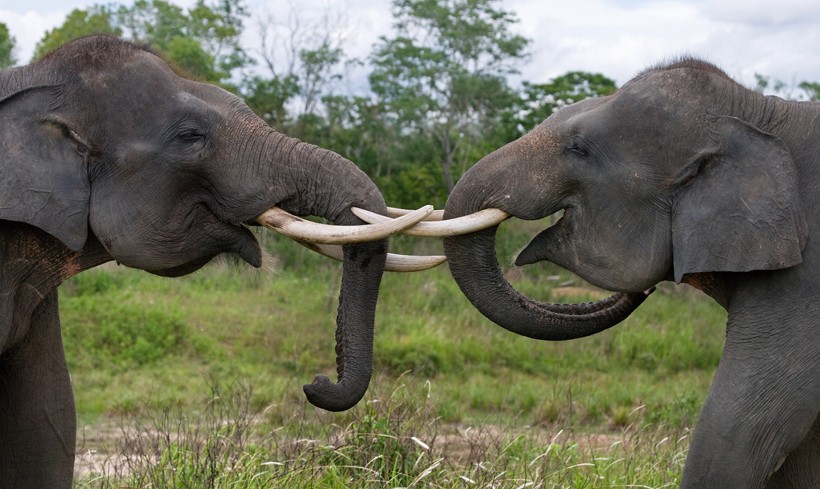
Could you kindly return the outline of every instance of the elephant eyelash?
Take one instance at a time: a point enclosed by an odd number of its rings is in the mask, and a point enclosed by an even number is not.
[[[176,135],[177,140],[187,143],[195,143],[206,139],[207,135],[203,132],[196,130],[186,130]]]
[[[585,157],[589,156],[589,151],[584,146],[580,145],[578,141],[572,141],[566,148],[567,151],[573,153],[578,156]]]

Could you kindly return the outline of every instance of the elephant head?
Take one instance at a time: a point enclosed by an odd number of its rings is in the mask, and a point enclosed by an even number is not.
[[[446,238],[444,243],[452,274],[467,297],[487,317],[513,332],[539,339],[568,339],[589,335],[617,324],[639,305],[658,282],[673,279],[678,282],[702,274],[786,268],[800,263],[807,231],[791,156],[782,141],[746,121],[763,117],[764,111],[741,116],[738,105],[759,95],[743,89],[710,64],[692,60],[685,60],[644,72],[610,96],[590,99],[562,108],[529,133],[483,158],[462,177],[447,200],[445,218],[457,217],[494,207],[520,219],[537,219],[564,211],[559,221],[536,236],[514,261],[520,266],[546,259],[570,270],[594,285],[617,292],[608,299],[584,305],[559,305],[536,302],[516,292],[501,274],[494,254],[496,227],[471,234]]]
[[[52,235],[77,256],[93,254],[156,274],[172,277],[192,272],[220,253],[234,253],[255,267],[261,265],[261,248],[247,227],[273,205],[298,216],[317,215],[339,225],[364,224],[350,212],[355,205],[381,214],[387,212],[382,196],[368,177],[342,156],[275,132],[237,97],[216,86],[186,79],[147,49],[110,37],[86,37],[60,48],[32,65],[0,72],[0,221],[26,224]],[[351,407],[362,397],[370,380],[375,306],[388,243],[382,238],[373,242],[344,245],[344,267],[337,322],[338,385],[323,377],[304,387],[310,401],[327,410],[342,410]],[[64,278],[91,264],[86,259],[62,266]],[[4,346],[0,330],[0,352]]]

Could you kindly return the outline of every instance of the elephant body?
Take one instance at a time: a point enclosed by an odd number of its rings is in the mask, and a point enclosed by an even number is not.
[[[579,311],[528,300],[502,281],[493,255],[495,230],[445,239],[445,249],[454,276],[472,303],[491,319],[511,331],[542,339],[570,339],[611,327],[639,305],[648,290],[664,279],[687,283],[704,291],[729,311],[724,352],[693,435],[681,485],[685,489],[820,488],[820,114],[820,104],[791,102],[747,90],[713,65],[690,58],[646,70],[610,96],[586,100],[559,110],[533,131],[482,159],[463,176],[449,197],[445,214],[451,218],[494,206],[522,219],[537,219],[564,209],[564,218],[535,237],[515,260],[519,266],[546,259],[569,269],[595,285],[617,292],[614,297],[631,305],[615,314],[607,301],[586,305]]]
[[[109,260],[169,277],[193,272],[219,253],[235,253],[254,266],[261,264],[261,249],[247,226],[273,205],[294,214],[322,216],[338,225],[363,224],[350,211],[352,205],[385,214],[384,200],[371,180],[351,162],[334,153],[279,134],[264,123],[240,99],[215,86],[186,79],[148,49],[111,37],[91,36],[67,44],[32,65],[0,71],[0,487],[65,489],[71,487],[75,446],[75,419],[73,395],[63,353],[58,312],[57,286],[67,278]],[[372,332],[377,294],[386,256],[386,240],[344,246],[344,268],[337,324],[338,385],[321,378],[304,388],[312,403],[333,411],[352,407],[364,394],[371,374]]]

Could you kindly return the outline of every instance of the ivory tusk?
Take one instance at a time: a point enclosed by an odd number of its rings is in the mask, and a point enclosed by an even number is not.
[[[395,219],[385,217],[383,222],[377,225],[370,224],[349,226],[331,225],[312,222],[293,215],[277,207],[273,207],[260,215],[256,219],[259,224],[278,232],[295,240],[323,244],[345,244],[381,240],[421,221],[433,211],[433,206],[429,205]]]
[[[413,272],[426,270],[438,266],[446,261],[446,257],[438,255],[430,256],[417,256],[388,253],[385,267],[385,271],[394,272]],[[313,251],[338,261],[343,261],[343,252],[341,247],[336,245],[327,245],[297,241],[299,243]]]
[[[507,219],[511,215],[499,209],[489,208],[469,215],[437,222],[433,221],[424,221],[402,230],[402,234],[420,237],[446,237],[467,234],[494,226]],[[383,223],[391,218],[362,209],[353,207],[351,211],[361,219],[372,224]]]
[[[406,209],[391,207],[387,207],[388,214],[393,218],[400,217],[414,211]],[[423,221],[439,221],[443,220],[444,210],[434,210],[431,214],[426,217]]]
[[[447,261],[446,256],[440,255],[419,256],[415,255],[407,255],[388,253],[385,268],[386,271],[393,272],[414,272],[421,271],[433,268]]]

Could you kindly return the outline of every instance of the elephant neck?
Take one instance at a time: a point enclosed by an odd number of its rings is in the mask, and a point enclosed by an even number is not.
[[[729,110],[729,114],[742,120],[762,131],[775,136],[785,143],[790,149],[805,145],[805,141],[820,141],[820,125],[816,122],[820,116],[820,103],[810,102],[801,102],[785,100],[777,96],[767,95],[751,90],[737,86],[733,91],[732,104]]]
[[[703,292],[714,299],[721,306],[728,311],[731,303],[731,298],[735,287],[736,279],[735,274],[723,272],[716,272],[712,273],[694,273],[683,275],[682,282]]]
[[[27,332],[32,314],[36,307],[64,281],[80,272],[111,260],[111,258],[97,240],[91,237],[83,249],[76,252],[72,251],[57,239],[38,229],[27,224],[7,221],[1,221],[0,231],[0,354],[15,345]]]

